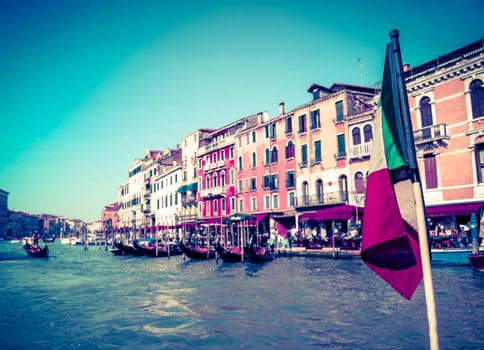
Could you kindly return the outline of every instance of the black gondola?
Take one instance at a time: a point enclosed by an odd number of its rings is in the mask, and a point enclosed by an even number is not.
[[[183,253],[187,256],[192,259],[199,260],[214,259],[216,254],[216,252],[214,248],[201,247],[189,247],[184,244],[183,240],[180,240],[179,246]]]
[[[30,257],[43,258],[47,258],[49,250],[47,245],[46,244],[44,248],[39,247],[41,246],[35,245],[35,246],[28,243],[26,243],[23,247],[24,249]]]
[[[165,257],[179,255],[183,254],[182,250],[175,244],[169,244],[170,251],[168,251],[168,245],[162,244],[158,245],[158,253],[157,248],[155,244],[151,241],[147,244],[142,244],[135,240],[134,239],[133,245],[137,250],[142,252],[144,256],[145,255],[151,257]]]
[[[116,249],[117,249],[121,252],[113,252],[113,249],[111,252],[116,255],[132,255],[141,256],[144,254],[143,253],[135,248],[135,247],[130,245],[126,245],[121,242],[119,242],[114,240],[113,242]]]
[[[217,242],[216,249],[217,252],[221,258],[224,262],[241,262],[243,261],[242,256],[242,249],[238,247],[232,247],[226,248],[221,245],[220,242]]]
[[[274,251],[270,247],[266,247],[259,245],[255,243],[255,238],[256,237],[252,236],[249,242],[249,246],[245,252],[246,256],[246,260],[253,263],[263,263],[268,262],[274,260],[276,255]]]

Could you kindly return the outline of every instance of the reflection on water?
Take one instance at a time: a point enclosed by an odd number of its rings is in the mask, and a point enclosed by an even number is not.
[[[28,258],[20,245],[0,242],[0,281],[2,288],[0,303],[0,333],[3,349],[194,349],[224,349],[229,347],[259,349],[321,349],[428,349],[428,339],[425,304],[422,284],[412,300],[408,301],[397,294],[359,260],[340,260],[309,258],[281,258],[264,265],[183,260],[183,256],[153,259],[141,257],[117,256],[97,247],[85,251],[80,247],[49,244],[51,258],[43,260]],[[441,348],[475,349],[484,347],[484,336],[477,331],[482,325],[484,274],[472,271],[469,267],[434,267],[433,273]]]

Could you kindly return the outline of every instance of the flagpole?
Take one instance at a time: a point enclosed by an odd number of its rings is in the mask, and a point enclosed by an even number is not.
[[[399,41],[399,30],[392,30],[390,33],[391,42],[390,49],[392,69],[396,74],[395,82],[397,85],[398,96],[401,119],[405,136],[409,165],[410,165],[416,208],[418,237],[421,257],[425,296],[429,329],[430,347],[433,350],[439,349],[436,311],[430,260],[431,262],[428,239],[425,209],[421,184],[418,169],[418,165],[416,157],[413,134],[408,103],[407,92],[403,75],[402,62]]]

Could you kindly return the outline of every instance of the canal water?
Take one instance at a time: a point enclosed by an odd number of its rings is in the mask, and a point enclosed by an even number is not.
[[[0,242],[0,335],[1,349],[309,349],[428,349],[429,343],[423,283],[410,302],[397,294],[358,259],[338,260],[321,258],[283,257],[264,265],[214,263],[215,261],[191,261],[179,255],[170,259],[116,256],[103,248],[93,247],[86,251],[81,247],[51,243],[49,259],[29,259],[19,243]],[[441,349],[484,349],[484,273],[475,272],[469,267],[432,267]]]

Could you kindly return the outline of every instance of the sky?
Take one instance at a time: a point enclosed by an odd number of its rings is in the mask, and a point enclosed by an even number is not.
[[[128,178],[128,169],[136,158],[143,157],[145,150],[175,148],[182,138],[198,128],[218,128],[242,117],[265,111],[272,117],[277,115],[279,102],[284,102],[287,111],[312,100],[307,90],[312,83],[330,87],[334,82],[370,86],[381,80],[386,45],[391,29],[399,29],[403,62],[416,66],[484,37],[484,0],[438,1],[309,1],[262,0],[228,1],[70,0],[0,0],[0,189],[9,192],[8,205],[10,209],[36,214],[47,213],[91,222],[100,219],[104,206],[117,200],[118,187]]]

